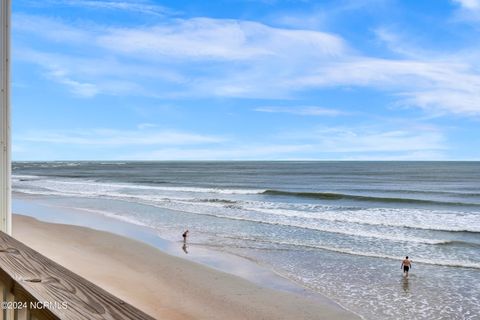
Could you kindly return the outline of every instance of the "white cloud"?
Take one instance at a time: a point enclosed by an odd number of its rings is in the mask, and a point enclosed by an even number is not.
[[[442,132],[433,127],[412,124],[408,129],[388,125],[388,129],[380,127],[323,127],[300,132],[272,133],[272,136],[257,142],[239,140],[238,138],[194,133],[175,130],[161,130],[149,123],[142,123],[137,130],[101,129],[67,130],[36,130],[14,135],[15,157],[30,159],[50,159],[53,155],[48,151],[53,148],[62,150],[54,153],[56,158],[69,157],[73,154],[83,154],[78,150],[89,150],[85,153],[89,158],[93,151],[99,159],[108,150],[119,150],[113,158],[127,160],[259,160],[316,159],[359,159],[382,160],[390,159],[419,160],[441,159],[448,147]]]
[[[191,19],[176,19],[172,23],[146,28],[136,28],[112,29],[108,32],[98,37],[97,41],[101,46],[113,51],[134,54],[144,54],[150,57],[166,56],[172,58],[239,60],[247,60],[261,58],[285,58],[292,55],[327,56],[342,54],[345,50],[345,46],[341,38],[331,34],[315,31],[274,28],[260,23],[248,21],[236,20],[201,18],[193,18]]]
[[[165,19],[161,24],[147,27],[120,28],[100,26],[69,26],[58,21],[33,17],[30,21],[27,16],[19,20],[18,32],[24,32],[46,40],[75,46],[86,55],[57,54],[32,50],[19,50],[18,57],[42,66],[50,78],[66,86],[74,93],[80,96],[89,97],[99,94],[131,94],[173,98],[192,97],[291,98],[302,91],[347,86],[367,87],[386,92],[397,98],[400,104],[422,108],[435,114],[448,113],[463,115],[480,115],[480,76],[478,62],[474,58],[462,59],[463,55],[433,55],[424,51],[416,50],[401,44],[402,40],[391,33],[376,31],[380,37],[405,58],[385,59],[366,56],[352,50],[340,36],[323,32],[270,27],[258,22],[236,20],[203,18],[181,19]],[[49,35],[53,25],[59,35]]]
[[[152,15],[159,16],[163,16],[166,14],[172,14],[172,11],[162,6],[153,3],[149,1],[135,0],[116,1],[114,0],[110,1],[106,0],[45,0],[41,3],[35,2],[34,5],[37,6],[41,5],[48,6],[64,6],[84,8],[99,9],[123,11],[133,12]]]
[[[84,44],[88,42],[91,37],[90,33],[80,27],[76,27],[65,24],[63,21],[57,19],[23,14],[13,14],[12,20],[14,32],[19,32],[38,35],[47,40],[69,44]]]
[[[445,158],[445,153],[448,148],[443,133],[432,127],[415,126],[409,129],[392,129],[388,130],[381,128],[363,127],[359,126],[355,128],[337,127],[326,127],[302,132],[274,133],[275,140],[269,143],[230,141],[226,144],[190,146],[186,147],[168,146],[140,152],[120,155],[118,159],[142,160],[272,160],[307,160],[312,159],[373,160],[428,160]]]
[[[448,146],[443,132],[437,128],[419,123],[416,123],[412,120],[405,122],[389,121],[384,119],[381,124],[374,126],[364,126],[360,125],[347,127],[339,126],[326,126],[304,131],[291,131],[283,133],[276,133],[276,137],[287,143],[295,141],[314,146],[316,151],[319,153],[323,152],[333,154],[337,153],[342,154],[354,154],[354,156],[373,156],[381,152],[385,156],[394,154],[396,155],[409,154],[421,152],[434,152],[436,153],[448,150]]]
[[[53,66],[49,66],[49,71],[47,72],[47,76],[57,82],[65,85],[70,88],[70,91],[76,95],[83,97],[92,97],[98,94],[99,90],[95,84],[89,83],[84,83],[74,80],[69,76],[67,71],[57,67]]]
[[[50,73],[59,67],[73,81],[80,83],[88,83],[97,86],[96,93],[115,94],[120,91],[128,95],[132,92],[121,90],[105,90],[101,84],[105,77],[129,77],[128,81],[135,81],[141,94],[145,94],[152,90],[145,89],[144,81],[152,78],[182,86],[172,89],[166,82],[160,86],[156,85],[155,91],[172,96],[190,95],[251,96],[279,95],[274,81],[268,80],[272,85],[272,90],[264,90],[260,86],[256,93],[257,81],[264,81],[265,76],[272,77],[279,76],[279,82],[297,67],[289,65],[292,61],[303,70],[306,58],[310,60],[342,55],[347,49],[341,38],[331,34],[311,31],[274,28],[256,22],[202,18],[168,20],[163,24],[146,28],[108,28],[96,25],[81,25],[76,28],[70,25],[61,25],[58,21],[24,15],[19,18],[15,30],[19,33],[25,33],[48,41],[59,42],[63,45],[82,46],[76,55],[44,52],[28,48],[28,44],[19,47],[17,57],[41,65]],[[219,64],[237,59],[242,64],[228,65],[215,65],[211,68],[207,68],[195,62]],[[49,36],[53,26],[58,32],[58,36]],[[57,81],[68,85],[71,82]],[[242,69],[243,75],[236,68]],[[284,67],[278,68],[281,63]]]
[[[14,139],[19,142],[30,142],[54,144],[64,144],[72,146],[103,147],[111,147],[144,145],[188,145],[218,143],[225,141],[223,137],[168,130],[161,131],[157,130],[143,130],[146,128],[133,131],[126,130],[108,129],[92,129],[61,131],[35,131],[17,135]]]
[[[389,59],[356,58],[349,61],[334,63],[320,68],[310,75],[303,75],[290,80],[290,86],[308,87],[312,88],[326,86],[355,86],[372,87],[393,92],[400,97],[400,102],[407,105],[420,107],[437,112],[475,115],[480,113],[480,74],[476,73],[469,64],[449,61],[387,60]]]
[[[49,79],[65,86],[73,94],[77,96],[86,98],[93,97],[99,94],[156,96],[156,92],[143,87],[140,77],[143,81],[153,79],[159,81],[164,81],[170,83],[177,83],[183,81],[181,76],[168,71],[146,65],[141,65],[123,64],[114,58],[71,56],[63,54],[43,52],[21,47],[15,47],[14,58],[41,66],[44,76]]]
[[[411,43],[416,41],[421,42],[412,35],[406,35],[396,29],[395,31],[385,27],[379,27],[374,30],[375,36],[380,43],[385,45],[389,50],[400,55],[404,58],[415,59],[421,59],[428,55],[433,56],[437,55],[433,52],[425,52],[425,48],[420,47],[420,48],[413,46]]]
[[[342,160],[355,161],[425,161],[452,160],[456,159],[448,159],[444,153],[437,151],[414,151],[410,152],[391,154],[386,153],[368,154],[361,154],[344,156]]]
[[[260,107],[253,109],[258,112],[271,113],[286,113],[298,115],[309,116],[333,116],[344,115],[345,113],[341,111],[333,109],[326,108],[315,106],[304,106],[288,107],[284,107],[266,106],[264,107]]]
[[[480,9],[480,0],[452,0],[455,2],[459,4],[464,8],[471,10],[475,10]]]
[[[121,155],[118,159],[139,160],[228,160],[281,160],[290,158],[293,154],[297,154],[305,152],[313,151],[313,146],[309,145],[293,144],[248,144],[244,145],[238,145],[218,148],[212,147],[184,148],[178,148],[174,147],[157,149],[152,151]]]
[[[440,131],[434,130],[414,130],[410,131],[398,129],[399,130],[383,130],[368,128],[357,128],[353,129],[349,128],[344,129],[340,128],[328,128],[316,131],[316,138],[323,149],[332,152],[353,153],[358,152],[362,153],[371,152],[401,152],[436,151],[446,149],[444,138]]]
[[[460,21],[467,22],[471,22],[476,23],[480,22],[480,0],[454,0],[452,1],[460,5],[459,9],[456,13],[455,18]]]

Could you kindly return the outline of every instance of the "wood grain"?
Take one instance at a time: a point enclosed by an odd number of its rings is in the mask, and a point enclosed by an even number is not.
[[[0,282],[7,288],[6,292],[13,294],[15,301],[31,303],[46,302],[45,308],[38,308],[30,309],[28,313],[34,319],[91,320],[101,319],[118,320],[130,319],[141,320],[153,320],[153,318],[81,277],[49,259],[15,239],[0,231]],[[66,303],[66,307],[61,303]]]

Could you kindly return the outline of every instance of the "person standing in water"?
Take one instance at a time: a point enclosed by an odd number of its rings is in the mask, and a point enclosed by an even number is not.
[[[404,275],[407,277],[408,277],[409,270],[411,269],[411,261],[407,255],[406,257],[402,262],[401,268],[403,268]]]

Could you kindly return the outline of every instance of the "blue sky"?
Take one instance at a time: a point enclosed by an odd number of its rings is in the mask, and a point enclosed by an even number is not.
[[[334,0],[330,1],[274,0],[173,1],[15,0],[12,11],[13,72],[12,87],[13,131],[13,160],[373,160],[480,160],[480,154],[480,0]]]

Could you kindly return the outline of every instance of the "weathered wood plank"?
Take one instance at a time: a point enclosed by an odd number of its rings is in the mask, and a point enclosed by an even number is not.
[[[74,273],[61,266],[15,239],[0,231],[0,280],[7,280],[6,292],[14,295],[16,300],[36,304],[34,308],[30,310],[32,317],[42,319],[78,320],[83,319],[94,320],[98,319],[119,320],[129,319],[142,320],[153,320],[153,318]],[[12,281],[9,286],[8,278]]]
[[[7,306],[14,301],[14,296],[9,289],[11,287],[7,286],[4,291],[5,293],[4,300],[7,304]],[[3,309],[4,317],[6,320],[13,319],[14,315],[14,310],[11,308],[6,307],[4,308]]]
[[[26,308],[18,308],[14,310],[14,320],[28,320],[29,318],[29,310]]]

